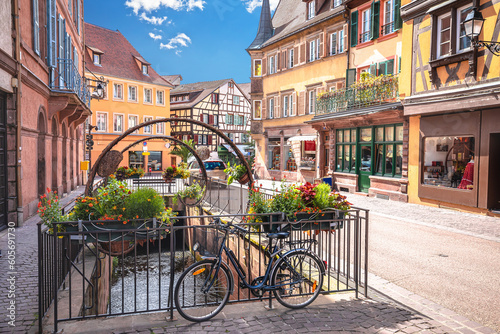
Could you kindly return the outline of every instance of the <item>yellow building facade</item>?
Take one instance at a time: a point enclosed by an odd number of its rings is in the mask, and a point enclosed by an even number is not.
[[[416,0],[411,2],[405,1],[402,7],[403,27],[403,49],[402,76],[409,79],[401,83],[401,91],[406,95],[404,113],[409,118],[409,166],[408,173],[410,202],[435,206],[449,207],[488,214],[498,214],[500,207],[500,179],[497,174],[500,169],[500,103],[498,99],[500,88],[500,59],[485,47],[473,48],[462,24],[474,7],[486,19],[478,40],[497,41],[500,4],[486,1],[449,1],[440,3]]]
[[[92,107],[93,113],[87,123],[95,127],[92,132],[94,143],[90,158],[92,166],[101,153],[108,144],[129,129],[142,123],[170,116],[170,83],[157,74],[151,67],[120,33],[92,25],[86,23],[86,45],[87,55],[91,62],[87,64],[86,78],[104,81],[102,98],[92,100]],[[147,166],[148,171],[160,171],[175,163],[170,154],[170,142],[157,139],[146,139],[149,137],[170,135],[170,123],[158,123],[151,126],[144,127],[126,137],[115,146],[114,150],[121,151],[134,142],[143,139],[140,143],[124,152],[120,166],[141,167]],[[142,155],[145,141],[149,156]],[[114,47],[116,42],[121,46],[118,50]]]

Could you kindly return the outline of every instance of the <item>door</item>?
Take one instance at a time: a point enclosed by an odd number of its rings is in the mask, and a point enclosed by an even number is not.
[[[488,182],[488,209],[496,212],[500,212],[500,175],[498,172],[500,169],[500,133],[496,133],[494,134],[490,134],[490,141],[489,164],[488,173],[489,177]]]
[[[362,192],[368,193],[368,189],[370,188],[370,180],[369,176],[373,174],[373,149],[372,134],[373,130],[370,126],[370,128],[359,128],[359,140],[357,144],[357,151],[359,154],[358,158],[359,164],[359,182],[358,180],[359,187],[359,191]]]
[[[7,227],[7,221],[8,217],[7,212],[7,172],[6,149],[7,151],[6,142],[6,95],[0,92],[0,231]]]

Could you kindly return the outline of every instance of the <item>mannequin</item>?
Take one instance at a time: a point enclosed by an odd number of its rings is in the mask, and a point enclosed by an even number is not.
[[[472,156],[470,161],[467,164],[461,181],[459,186],[457,187],[460,189],[465,189],[472,190],[473,188],[474,167],[474,157]]]

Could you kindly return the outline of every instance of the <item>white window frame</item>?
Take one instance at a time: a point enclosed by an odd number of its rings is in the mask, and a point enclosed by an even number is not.
[[[438,16],[437,21],[437,48],[436,53],[438,58],[441,57],[448,55],[452,52],[451,38],[452,32],[453,24],[451,16],[451,12],[449,12],[442,15]],[[442,40],[441,42],[442,23],[443,19],[445,19],[449,17],[450,19],[450,28],[449,26],[450,34],[450,39],[446,42],[449,43],[449,53],[445,54],[441,54],[441,48]]]
[[[121,83],[113,83],[113,100],[118,100],[123,101],[123,84]],[[118,89],[117,91],[117,87],[120,87],[119,91]],[[117,93],[119,92],[120,94]]]
[[[315,61],[316,59],[316,54],[315,56],[316,48],[316,40],[313,40],[309,42],[309,53],[310,51],[309,58],[309,62]]]
[[[284,95],[283,98],[283,117],[288,117],[289,101],[289,97],[288,95]]]
[[[165,104],[165,94],[164,90],[158,90],[157,88],[156,93],[156,105],[164,106]]]
[[[202,121],[207,124],[209,124],[209,114],[202,114]]]
[[[310,114],[314,114],[315,112],[315,105],[316,95],[316,91],[315,89],[308,91],[308,113]]]
[[[118,133],[122,133],[124,128],[124,118],[125,118],[123,113],[113,113],[113,132]],[[116,122],[119,116],[120,118],[121,116],[121,129],[117,129],[117,126]]]
[[[333,4],[333,8],[335,8],[341,5],[342,4],[342,0],[334,0]]]
[[[147,115],[143,116],[143,123],[149,122],[149,121],[153,120],[153,117],[151,116],[145,116]],[[147,130],[146,132],[147,127],[143,127],[143,133],[146,134],[152,134],[153,130],[151,125],[148,132]]]
[[[96,114],[96,126],[98,127],[96,131],[97,132],[107,132],[108,126],[108,112],[103,112],[97,111]],[[104,116],[103,121],[104,119],[104,129],[100,129],[99,124],[99,116]]]
[[[262,118],[262,100],[254,100],[253,103],[253,108],[252,115],[254,120],[261,120]],[[256,115],[256,109],[257,111],[256,105],[259,104],[260,108],[260,117],[255,117]]]
[[[203,135],[202,134],[198,134],[197,137],[197,143],[198,145],[202,145],[203,137]]]
[[[232,103],[234,105],[240,105],[240,96],[234,95],[233,94]]]
[[[338,39],[337,46],[338,44],[338,54],[343,53],[346,51],[344,43],[345,36],[344,35],[344,29],[340,29],[342,30],[339,30],[337,35]]]
[[[270,56],[269,59],[269,74],[274,74],[275,72],[275,60],[274,56]]]
[[[136,86],[129,85],[128,88],[128,101],[133,102],[137,102],[138,100],[138,87]],[[135,91],[134,94],[131,94],[131,90],[133,89]],[[133,98],[130,97],[133,95],[135,95],[135,97]]]
[[[337,53],[337,32],[334,32],[330,34],[330,55],[336,55]],[[335,39],[334,38],[335,36]],[[335,44],[334,42],[335,41]]]
[[[144,95],[143,99],[143,103],[146,104],[152,104],[152,100],[153,90],[152,88],[146,88],[146,86],[143,90]],[[149,100],[148,102],[146,99],[146,95],[147,97],[146,91],[150,91]]]
[[[101,54],[95,53],[94,51],[93,56],[93,61],[94,65],[101,66]]]
[[[294,103],[293,94],[289,94],[289,116],[295,116],[294,109]]]
[[[156,134],[165,134],[165,123],[161,122],[160,123],[156,123]],[[156,119],[160,119],[164,117],[156,117]]]
[[[288,61],[289,61],[288,67],[291,68],[295,67],[294,66],[294,50],[292,47],[289,51],[289,57]]]
[[[369,34],[366,35],[367,32],[370,32],[371,26],[371,8],[367,8],[366,10],[362,11],[361,29],[361,33],[364,39],[360,42],[362,43],[367,42],[371,39],[370,38]]]
[[[462,23],[460,15],[462,10],[468,10],[472,9],[473,5],[469,3],[469,4],[463,6],[456,9],[456,16],[457,14],[456,21],[456,39],[457,37],[456,44],[456,53],[459,53],[464,52],[470,50],[470,47],[471,43],[469,38],[465,35],[466,41],[467,39],[469,45],[464,48],[460,48],[460,33],[463,28],[464,30]]]
[[[148,71],[149,69],[148,70],[148,65],[142,64],[142,73],[145,75],[149,75]]]
[[[262,59],[254,59],[253,64],[253,71],[252,73],[253,77],[261,77],[262,75]],[[258,75],[256,75],[256,63],[259,62],[260,62],[260,74]]]
[[[272,119],[274,118],[274,97],[270,97],[272,98],[269,98],[269,104],[268,102],[269,108],[269,118]]]
[[[128,120],[128,129],[129,129],[138,125],[139,123],[139,117],[140,116],[136,115],[129,114],[128,117],[127,122]],[[131,122],[130,121],[131,118],[135,118],[135,125],[133,126],[131,126]],[[138,130],[137,130],[133,133],[138,133]]]
[[[392,22],[393,24],[394,22],[394,0],[388,0],[384,2],[383,20],[383,26],[384,26]],[[386,33],[383,34],[388,34],[394,32],[394,23],[390,32]]]
[[[313,0],[309,2],[308,1],[307,6],[308,10],[307,13],[307,19],[309,20],[315,17],[315,0]]]

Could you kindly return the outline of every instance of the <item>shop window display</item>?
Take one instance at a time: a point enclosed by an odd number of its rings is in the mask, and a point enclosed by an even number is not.
[[[271,169],[276,170],[280,170],[281,148],[280,141],[278,140],[271,140],[269,141],[268,150],[268,168]]]
[[[453,188],[468,190],[474,190],[474,161],[475,137],[447,137],[426,137],[424,140],[423,184],[428,185]]]

